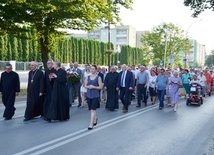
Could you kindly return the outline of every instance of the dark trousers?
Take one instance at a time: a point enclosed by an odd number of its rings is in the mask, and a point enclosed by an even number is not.
[[[159,107],[163,107],[162,108],[164,107],[164,103],[162,102],[164,102],[164,98],[166,91],[167,90],[157,90],[158,97],[159,101]]]
[[[69,92],[69,102],[71,106],[74,100],[74,94],[76,94],[78,98],[78,105],[81,105],[82,100],[80,91],[81,85],[81,84],[82,83],[78,82],[74,84],[70,87]]]
[[[131,91],[129,90],[127,91],[125,87],[121,87],[120,92],[120,99],[125,109],[128,110],[128,107],[131,101],[130,102],[131,95]]]
[[[141,105],[142,95],[143,95],[144,100],[143,100],[146,105],[147,103],[147,88],[145,88],[145,84],[138,84],[137,86],[138,100],[138,105]]]

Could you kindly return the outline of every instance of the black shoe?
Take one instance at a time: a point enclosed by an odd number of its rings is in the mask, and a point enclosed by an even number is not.
[[[108,109],[111,111],[112,111],[116,110],[113,108]]]
[[[22,121],[26,122],[24,121],[29,121],[31,119],[26,118]]]
[[[92,124],[95,126],[97,125],[98,119],[97,117],[96,119],[96,123]]]
[[[139,103],[136,107],[138,108],[142,106],[140,105]]]
[[[94,128],[92,127],[88,127],[88,130],[92,130]]]
[[[3,120],[11,120],[13,118],[6,118]]]
[[[80,107],[82,105],[80,104],[77,106]]]

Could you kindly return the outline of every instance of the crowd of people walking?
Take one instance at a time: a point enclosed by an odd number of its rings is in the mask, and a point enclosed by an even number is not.
[[[84,69],[78,67],[78,62],[71,63],[68,69],[62,66],[60,62],[49,60],[47,62],[47,70],[44,72],[38,69],[38,64],[35,60],[30,63],[30,70],[28,76],[27,97],[26,108],[24,116],[24,121],[28,121],[36,117],[41,116],[44,120],[49,122],[56,121],[65,121],[70,119],[69,108],[72,107],[73,103],[77,100],[79,108],[83,108],[87,105],[91,117],[88,130],[91,130],[98,122],[98,117],[95,109],[100,108],[100,104],[104,102],[105,108],[111,111],[119,110],[119,101],[121,101],[123,113],[127,113],[132,100],[136,98],[137,103],[135,107],[140,108],[142,105],[147,106],[148,104],[155,105],[158,98],[160,110],[164,109],[165,103],[166,102],[173,107],[173,111],[176,112],[178,107],[179,99],[179,89],[183,87],[186,93],[185,97],[188,98],[190,94],[190,86],[191,80],[195,80],[202,86],[202,94],[205,98],[206,94],[211,95],[214,76],[212,69],[206,68],[203,70],[175,68],[169,68],[165,69],[158,67],[147,68],[147,66],[141,64],[129,66],[120,63],[116,66],[111,66],[109,71],[104,67],[86,64]],[[5,109],[3,116],[6,120],[10,120],[15,113],[16,109],[14,105],[15,101],[15,97],[20,91],[20,83],[19,76],[16,72],[12,71],[12,65],[8,63],[5,67],[5,72],[1,73],[0,87],[0,91],[2,95],[2,99]]]

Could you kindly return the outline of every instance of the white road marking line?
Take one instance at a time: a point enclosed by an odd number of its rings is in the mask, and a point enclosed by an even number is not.
[[[56,139],[42,144],[36,146],[23,151],[15,154],[13,155],[23,155],[29,153],[47,146],[63,140],[63,142],[61,142],[46,148],[32,154],[33,155],[37,155],[51,150],[55,148],[66,144],[73,141],[81,138],[88,135],[98,131],[102,129],[106,128],[115,124],[123,121],[136,116],[154,109],[158,107],[156,106],[158,105],[142,109],[126,114],[110,120],[103,122],[98,125],[102,127],[98,127],[96,130],[96,128],[91,131],[89,131],[87,129],[83,129],[73,133]],[[85,133],[84,133],[80,135],[77,134],[83,133],[82,132],[87,132]],[[76,136],[70,139],[67,138],[73,137],[71,136]],[[65,140],[66,139],[68,140]]]

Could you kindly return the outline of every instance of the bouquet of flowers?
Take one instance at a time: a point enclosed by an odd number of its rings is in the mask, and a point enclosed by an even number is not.
[[[80,81],[81,77],[77,72],[67,72],[68,83],[69,82],[73,84]]]

